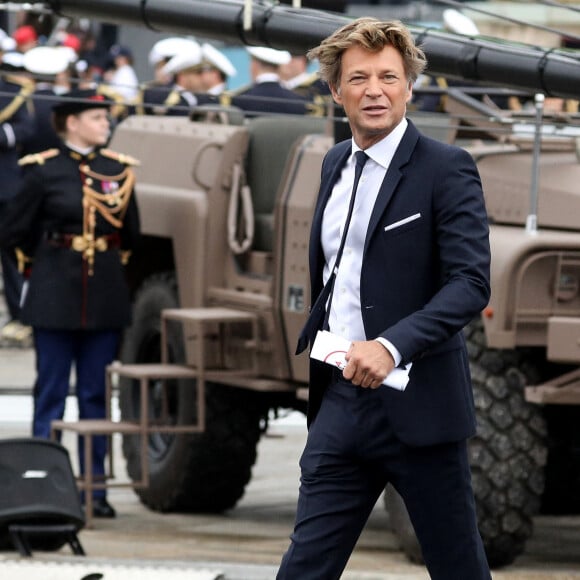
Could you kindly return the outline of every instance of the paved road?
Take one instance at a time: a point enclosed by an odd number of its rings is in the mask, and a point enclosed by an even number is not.
[[[286,546],[292,526],[298,483],[297,461],[306,436],[303,421],[294,416],[273,425],[260,442],[258,459],[245,495],[234,510],[222,515],[187,515],[154,513],[143,507],[132,490],[112,489],[109,495],[118,512],[118,518],[110,521],[97,520],[94,528],[80,531],[80,539],[92,563],[122,563],[143,568],[147,562],[179,567],[193,572],[206,568],[222,571],[226,580],[265,580],[274,578],[276,566]],[[565,580],[580,579],[580,517],[540,517],[535,520],[535,533],[524,554],[511,567],[493,574],[497,580]],[[389,530],[387,515],[380,502],[374,511],[343,578],[351,580],[424,580],[428,578],[423,568],[409,563],[398,549],[395,537]],[[18,394],[0,396],[0,437],[27,436],[30,411],[30,397],[24,394],[33,382],[33,351],[0,349],[0,391]],[[63,564],[74,560],[66,546],[61,551],[35,555],[35,562],[57,561]],[[63,441],[74,461],[76,443],[70,436]],[[0,554],[0,575],[10,580],[10,576],[2,573],[2,560],[14,561],[14,553]],[[117,439],[116,444],[119,473],[125,473]],[[166,568],[158,577],[168,580],[172,577]],[[74,405],[70,404],[67,416],[74,417]],[[21,570],[17,577],[26,579]]]

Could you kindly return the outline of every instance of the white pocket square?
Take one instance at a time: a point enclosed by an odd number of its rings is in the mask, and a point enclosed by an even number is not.
[[[417,213],[400,220],[388,225],[384,227],[384,231],[389,231],[416,220],[420,218],[421,218],[421,213]]]

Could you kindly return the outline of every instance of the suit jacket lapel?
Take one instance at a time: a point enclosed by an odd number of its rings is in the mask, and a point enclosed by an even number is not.
[[[420,134],[411,121],[408,121],[408,126],[398,147],[388,169],[378,194],[370,219],[365,240],[365,252],[382,216],[388,205],[402,177],[401,168],[408,163],[416,144]]]

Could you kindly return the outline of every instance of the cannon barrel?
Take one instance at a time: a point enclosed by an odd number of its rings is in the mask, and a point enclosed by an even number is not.
[[[46,0],[53,12],[66,17],[89,17],[111,23],[143,25],[156,31],[198,35],[233,43],[249,45],[263,45],[295,52],[303,52],[315,46],[325,37],[349,21],[346,17],[317,10],[253,2],[251,30],[244,30],[244,0],[89,0]],[[410,26],[413,35],[426,52],[429,64],[428,71],[432,74],[449,76],[471,82],[491,84],[564,98],[580,99],[580,57],[575,52],[556,51],[527,45],[497,41],[487,38],[461,36],[432,29]],[[16,0],[23,5],[26,0]]]

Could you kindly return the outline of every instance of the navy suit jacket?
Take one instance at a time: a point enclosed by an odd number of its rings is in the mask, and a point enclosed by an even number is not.
[[[380,189],[368,226],[362,260],[360,292],[362,314],[367,340],[381,336],[392,342],[402,355],[404,363],[413,362],[409,383],[404,393],[385,386],[380,387],[383,412],[401,441],[415,446],[457,441],[472,436],[475,431],[475,413],[467,354],[462,329],[487,305],[490,293],[489,280],[490,253],[488,224],[480,178],[473,159],[465,150],[424,137],[410,122],[390,165]],[[322,288],[323,255],[320,239],[324,208],[351,150],[351,140],[333,146],[322,164],[321,186],[313,220],[309,253],[312,295],[312,304]],[[310,360],[309,424],[314,420],[331,377],[330,366]]]

